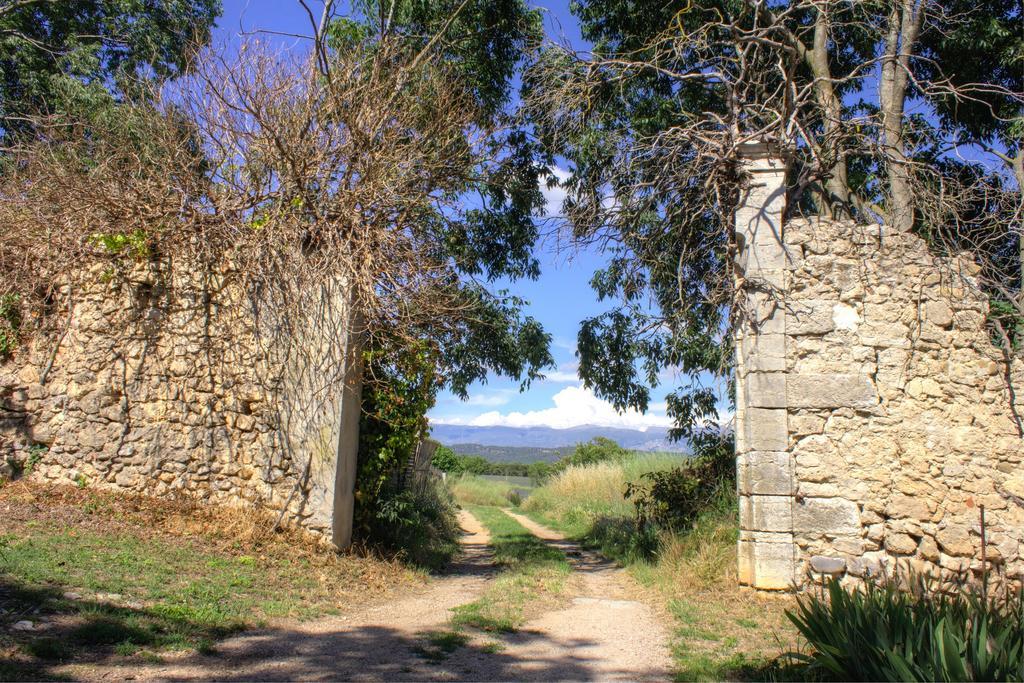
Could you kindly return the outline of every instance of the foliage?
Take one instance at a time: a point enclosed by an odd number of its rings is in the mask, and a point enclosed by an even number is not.
[[[1008,592],[986,599],[978,588],[968,586],[949,594],[931,592],[923,581],[916,581],[912,591],[904,590],[893,581],[870,582],[861,590],[844,588],[838,579],[830,579],[821,595],[800,596],[796,610],[786,613],[812,648],[809,654],[790,655],[806,675],[838,680],[889,681],[1024,681],[1024,594]]]
[[[460,471],[460,456],[455,453],[451,448],[443,445],[438,445],[436,449],[431,463],[433,467],[444,472],[453,472]]]
[[[731,438],[714,435],[703,440],[693,459],[678,467],[668,470],[646,473],[641,481],[627,484],[625,498],[634,501],[637,523],[640,529],[652,524],[655,528],[682,530],[688,528],[706,510],[713,507],[714,502],[735,488],[735,464]]]
[[[472,473],[470,474],[505,476],[527,477],[538,471],[537,465],[546,465],[546,463],[498,462],[491,461],[481,456],[455,454],[449,447],[439,446],[431,464],[438,469],[453,474]]]
[[[929,237],[941,251],[958,253],[970,247],[982,268],[981,284],[1024,314],[1024,290],[1021,286],[1021,187],[1024,183],[1022,39],[1019,4],[1012,0],[893,2],[759,2],[670,0],[638,7],[632,0],[591,0],[569,4],[593,50],[586,54],[545,46],[525,78],[525,108],[545,149],[569,170],[563,212],[578,244],[598,247],[607,258],[590,282],[598,297],[611,303],[607,311],[583,321],[578,334],[581,379],[619,409],[646,410],[667,369],[682,379],[666,398],[676,437],[688,437],[715,424],[724,397],[732,394],[733,335],[725,333],[748,314],[734,290],[734,214],[745,182],[736,152],[745,141],[768,140],[791,160],[786,199],[789,213],[890,223]],[[969,161],[955,150],[973,148]]]
[[[560,459],[556,464],[556,469],[563,470],[569,467],[585,466],[603,462],[614,462],[621,461],[630,456],[631,452],[621,447],[614,441],[605,437],[595,437],[590,442],[578,444],[572,453]]]
[[[441,569],[458,553],[460,530],[456,516],[456,507],[451,495],[439,482],[428,480],[415,483],[408,488],[394,493],[385,491],[363,511],[363,521],[366,537],[374,546],[388,552],[395,552],[414,565],[430,569]]]
[[[211,28],[222,7],[219,0],[170,0],[155,3],[132,0],[77,0],[73,2],[8,2],[0,6],[0,129],[5,138],[33,130],[28,115],[59,106],[60,92],[75,89],[83,98],[96,97],[108,89],[119,95],[129,88],[132,78],[142,71],[161,77],[172,77],[186,70],[191,46],[208,42]]]
[[[409,347],[373,348],[364,352],[365,374],[373,380],[366,382],[362,395],[362,407],[359,437],[359,465],[356,488],[357,518],[361,518],[363,509],[371,509],[387,480],[407,463],[427,429],[426,413],[433,406],[438,388],[435,367],[429,346],[421,343]]]
[[[16,294],[10,293],[0,295],[0,360],[11,354],[18,345],[21,325],[20,297]]]
[[[678,465],[684,457],[677,454],[635,453],[621,460],[608,460],[590,465],[569,467],[551,476],[544,485],[534,490],[521,506],[527,513],[539,515],[542,519],[573,536],[587,535],[596,524],[606,519],[632,519],[634,507],[623,496],[628,483],[640,481],[646,473],[670,469]]]

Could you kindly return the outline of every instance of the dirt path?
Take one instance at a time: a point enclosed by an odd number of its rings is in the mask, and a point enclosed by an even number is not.
[[[671,658],[667,647],[668,637],[660,621],[650,607],[636,599],[638,588],[625,571],[595,553],[581,549],[578,544],[522,515],[506,510],[507,514],[534,534],[562,550],[569,558],[581,580],[579,590],[567,608],[549,612],[529,623],[520,633],[510,636],[508,653],[520,660],[525,678],[544,679],[542,673],[531,668],[531,662],[563,662],[563,668],[556,668],[555,678],[598,680],[663,680],[671,677]],[[558,634],[557,638],[529,638],[529,634]]]
[[[668,678],[670,669],[665,634],[649,609],[630,598],[629,579],[622,571],[524,517],[508,513],[538,536],[562,548],[570,557],[581,579],[571,584],[580,588],[568,608],[545,613],[516,633],[493,638],[479,634],[441,660],[423,656],[429,632],[446,632],[451,608],[472,601],[484,591],[495,570],[487,545],[488,533],[473,516],[463,510],[459,518],[465,532],[462,557],[447,574],[432,580],[427,589],[340,617],[251,632],[218,644],[214,655],[191,654],[169,659],[163,664],[129,669],[69,667],[63,673],[78,679],[106,680],[131,679],[176,681],[313,680],[405,681],[410,680],[652,680]]]

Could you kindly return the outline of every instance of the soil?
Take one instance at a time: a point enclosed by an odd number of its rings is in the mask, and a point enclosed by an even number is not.
[[[77,679],[105,680],[130,679],[181,681],[208,680],[389,680],[663,680],[671,677],[671,659],[667,646],[668,636],[655,609],[638,599],[639,589],[623,570],[523,516],[508,511],[523,527],[567,553],[578,577],[569,584],[572,595],[565,607],[539,615],[512,634],[474,634],[447,653],[437,650],[438,634],[449,634],[449,609],[471,601],[483,593],[496,572],[487,544],[488,533],[473,516],[463,510],[460,519],[464,531],[462,556],[447,573],[431,580],[424,588],[336,617],[249,632],[218,644],[214,653],[165,656],[163,664],[123,667],[69,666],[58,672]]]

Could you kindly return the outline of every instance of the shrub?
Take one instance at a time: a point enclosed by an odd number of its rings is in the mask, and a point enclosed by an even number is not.
[[[719,438],[703,442],[701,453],[688,462],[672,469],[645,473],[640,481],[627,483],[625,498],[633,501],[639,528],[651,524],[659,528],[680,530],[690,527],[702,512],[714,507],[714,503],[735,486],[735,466],[730,438]]]
[[[799,672],[811,677],[845,680],[894,681],[995,681],[1024,680],[1024,595],[1005,592],[994,598],[983,597],[979,589],[968,587],[952,595],[932,593],[921,581],[914,582],[915,591],[902,590],[894,581],[869,582],[863,591],[845,589],[837,579],[828,582],[821,596],[813,595],[799,598],[797,609],[786,614],[811,646],[810,654],[789,654]]]
[[[604,437],[595,437],[590,442],[578,444],[573,453],[561,459],[556,463],[556,467],[562,470],[574,466],[583,466],[605,462],[618,462],[627,458],[631,453],[612,440]]]
[[[417,483],[407,489],[394,493],[385,494],[378,498],[371,514],[367,515],[365,525],[368,540],[383,550],[398,553],[408,561],[418,566],[430,569],[437,569],[445,566],[458,551],[460,530],[457,520],[457,509],[450,493],[438,482],[432,480]]]

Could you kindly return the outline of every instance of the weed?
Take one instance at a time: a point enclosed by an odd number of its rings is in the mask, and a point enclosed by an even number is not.
[[[485,643],[480,647],[480,651],[486,654],[496,654],[501,652],[507,648],[503,643],[496,641],[490,641]]]
[[[468,643],[469,637],[462,633],[455,631],[433,631],[424,633],[428,646],[417,646],[413,652],[433,663],[438,663],[444,660],[454,651]]]
[[[28,451],[28,456],[25,463],[24,470],[24,474],[30,474],[41,461],[48,452],[49,448],[44,444],[36,443],[31,446]]]
[[[52,637],[45,637],[32,640],[26,643],[22,647],[27,653],[37,658],[50,661],[62,661],[68,659],[72,653],[69,646],[59,639]]]

